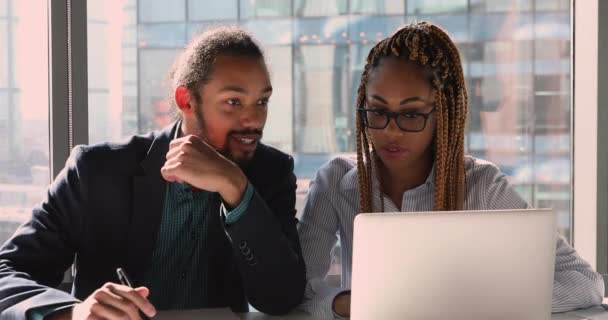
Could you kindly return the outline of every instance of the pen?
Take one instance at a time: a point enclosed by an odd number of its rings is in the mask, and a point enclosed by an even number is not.
[[[122,285],[129,286],[127,287],[133,288],[132,282],[131,282],[126,273],[122,268],[117,268],[116,271],[118,278]],[[141,310],[139,312],[142,319],[143,320],[148,320],[151,318],[147,317]]]

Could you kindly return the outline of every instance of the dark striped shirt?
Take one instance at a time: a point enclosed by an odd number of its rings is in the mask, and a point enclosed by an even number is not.
[[[150,289],[150,301],[159,309],[206,308],[207,290],[207,230],[208,204],[211,193],[206,191],[199,191],[191,189],[188,185],[177,183],[168,183],[166,192],[165,205],[162,217],[158,239],[153,255],[150,268],[144,278],[144,282]]]
[[[150,268],[144,277],[144,283],[150,290],[149,300],[160,310],[167,309],[203,308],[207,306],[207,296],[214,293],[207,292],[207,270],[208,218],[209,214],[221,214],[209,211],[209,202],[211,197],[217,195],[207,191],[194,189],[186,184],[174,183],[168,183],[167,188],[164,208],[159,231],[158,239],[154,250]],[[253,187],[249,182],[243,199],[239,205],[231,211],[227,213],[222,203],[221,212],[226,216],[225,224],[235,223],[245,213],[253,193]]]

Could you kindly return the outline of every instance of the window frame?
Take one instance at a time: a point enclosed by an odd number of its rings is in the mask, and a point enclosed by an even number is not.
[[[79,144],[88,144],[88,87],[87,64],[87,18],[86,1],[74,0],[48,0],[49,29],[49,137],[50,166],[51,182],[56,177],[63,167],[73,147]]]

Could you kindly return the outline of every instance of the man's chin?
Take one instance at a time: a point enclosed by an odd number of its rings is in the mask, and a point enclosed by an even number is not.
[[[246,152],[248,153],[231,154],[229,158],[232,161],[239,166],[239,167],[244,168],[248,167],[252,160],[254,155],[254,152]]]

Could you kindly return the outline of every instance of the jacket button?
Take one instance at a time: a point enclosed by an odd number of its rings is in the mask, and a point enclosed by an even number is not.
[[[251,252],[251,251],[249,247],[246,248],[241,250],[241,253],[246,256],[250,254]]]
[[[246,241],[242,241],[239,243],[239,247],[241,250],[245,248],[246,246],[247,248],[247,243]]]

